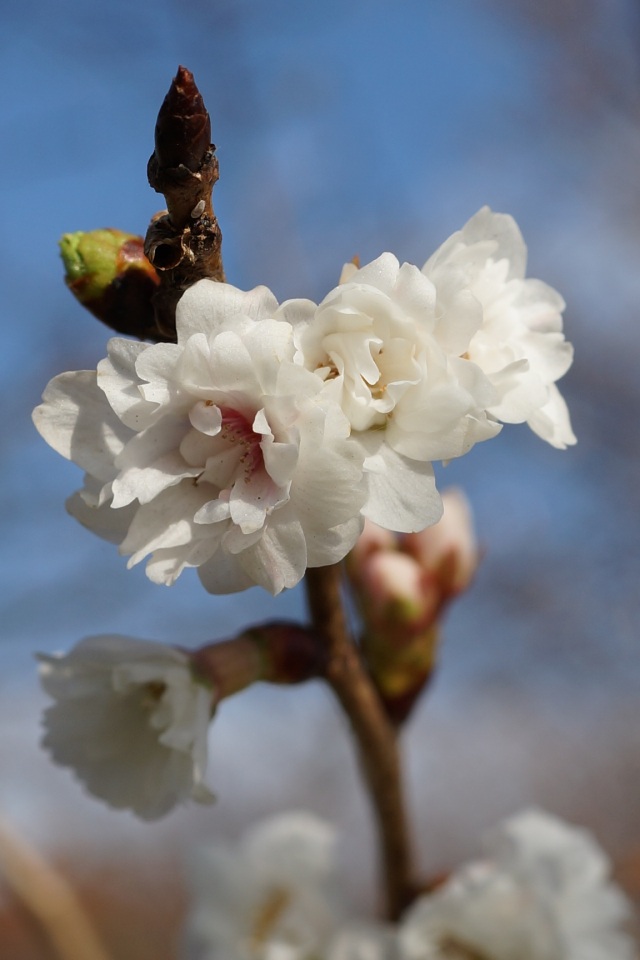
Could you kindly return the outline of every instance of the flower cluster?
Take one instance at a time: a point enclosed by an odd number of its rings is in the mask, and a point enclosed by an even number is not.
[[[356,542],[365,516],[386,529],[413,533],[439,520],[442,510],[431,463],[460,456],[500,431],[503,423],[525,422],[556,448],[575,442],[565,405],[554,383],[571,364],[572,350],[562,335],[562,297],[541,282],[524,278],[526,249],[514,220],[484,208],[436,252],[421,270],[386,253],[365,267],[346,266],[340,284],[318,305],[306,300],[277,301],[264,286],[247,292],[205,279],[186,290],[176,309],[177,343],[148,345],[114,338],[96,372],[82,371],[60,375],[50,383],[33,417],[40,432],[57,451],[86,469],[85,488],[68,502],[70,512],[93,531],[117,543],[131,565],[147,558],[147,575],[156,582],[171,585],[186,567],[196,567],[206,589],[214,593],[234,592],[258,584],[274,594],[297,583],[307,568],[340,561]]]
[[[285,814],[252,828],[236,849],[218,847],[202,850],[193,869],[192,910],[187,924],[186,957],[190,960],[401,960],[583,960],[633,960],[636,954],[624,927],[630,911],[626,899],[609,879],[609,862],[592,838],[586,833],[540,811],[529,810],[502,824],[488,840],[487,859],[464,865],[433,893],[420,896],[396,926],[354,921],[345,915],[344,900],[336,889],[335,836],[331,827],[312,815],[301,813]]]

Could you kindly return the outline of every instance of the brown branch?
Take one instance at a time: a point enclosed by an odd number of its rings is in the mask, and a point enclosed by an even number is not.
[[[327,680],[348,717],[358,745],[363,772],[374,810],[379,839],[388,918],[396,921],[412,898],[413,892],[408,824],[404,800],[398,746],[395,733],[347,629],[341,595],[341,574],[339,564],[307,570],[305,578],[309,607],[314,627],[323,638],[328,650]]]
[[[210,118],[191,72],[181,65],[159,112],[155,133],[155,149],[149,161],[147,172],[150,185],[165,196],[167,210],[154,217],[146,235],[145,254],[160,276],[160,286],[152,297],[159,339],[175,339],[175,308],[183,292],[198,280],[207,278],[223,282],[225,278],[221,254],[221,232],[213,210],[211,195],[219,174],[214,145],[210,143],[211,135]]]

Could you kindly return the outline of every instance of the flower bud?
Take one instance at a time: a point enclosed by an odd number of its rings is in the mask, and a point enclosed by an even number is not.
[[[473,526],[473,520],[469,503],[463,492],[452,487],[442,494],[444,512],[439,522],[417,533],[402,536],[400,549],[416,559],[422,568],[436,581],[444,601],[460,593],[468,587],[478,567],[480,556]]]
[[[361,568],[358,588],[362,604],[363,619],[374,632],[395,633],[400,644],[416,632],[431,624],[437,611],[438,599],[430,589],[420,566],[414,558],[395,549],[379,549],[369,554]]]
[[[155,160],[160,168],[176,168],[183,165],[193,172],[198,172],[206,154],[211,148],[211,127],[210,118],[192,73],[185,67],[179,66],[177,73],[159,111],[155,132]]]
[[[433,671],[437,646],[436,616],[438,608],[438,598],[430,588],[424,574],[416,560],[396,549],[372,549],[365,558],[360,567],[356,589],[364,627],[361,643],[363,655],[389,715],[397,724],[404,720]]]
[[[144,254],[144,242],[141,237],[112,228],[64,234],[60,241],[60,249],[65,269],[65,282],[78,301],[105,324],[118,332],[142,338],[152,337],[156,340],[154,311],[151,298],[159,285],[157,273]]]
[[[417,534],[396,535],[367,521],[361,537],[347,559],[347,572],[363,621],[362,651],[372,676],[390,716],[396,723],[404,720],[433,671],[437,651],[438,627],[446,604],[468,586],[477,567],[479,556],[468,503],[461,491],[451,490],[443,495],[444,515],[438,523]]]
[[[348,556],[350,575],[357,577],[360,571],[365,572],[365,561],[370,555],[380,551],[394,551],[397,546],[397,536],[392,532],[377,525],[367,518],[365,518],[363,530],[353,549]]]

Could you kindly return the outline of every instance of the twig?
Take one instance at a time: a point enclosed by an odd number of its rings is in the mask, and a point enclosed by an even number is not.
[[[0,820],[0,868],[9,886],[44,932],[60,960],[111,960],[100,942],[88,918],[69,883],[39,854],[4,821]]]
[[[161,338],[175,339],[175,309],[182,292],[202,278],[225,281],[221,252],[221,232],[213,210],[211,194],[219,175],[215,147],[211,142],[210,118],[191,72],[181,65],[159,112],[155,132],[155,149],[149,161],[147,172],[150,185],[165,196],[168,212],[159,214],[153,219],[146,235],[145,254],[160,276],[160,286],[152,297],[158,333]]]
[[[341,574],[339,565],[308,569],[305,577],[309,607],[314,627],[324,639],[328,649],[328,662],[326,678],[348,717],[359,748],[363,772],[375,814],[379,839],[388,918],[395,921],[411,900],[413,892],[409,837],[396,735],[347,629],[340,589]]]

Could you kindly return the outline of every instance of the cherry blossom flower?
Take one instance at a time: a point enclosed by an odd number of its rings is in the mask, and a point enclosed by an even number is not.
[[[367,266],[343,270],[342,283],[327,295],[310,318],[300,311],[296,325],[297,359],[324,380],[326,394],[337,400],[350,421],[353,436],[363,448],[370,493],[362,513],[381,526],[405,533],[419,530],[439,519],[442,509],[430,461],[445,460],[465,454],[476,442],[495,436],[501,427],[485,410],[498,398],[491,384],[479,367],[462,357],[482,320],[477,310],[461,309],[444,324],[436,314],[436,287],[413,264],[402,264],[387,252]]]
[[[258,584],[275,594],[298,583],[307,567],[338,562],[354,544],[363,523],[359,513],[366,496],[361,450],[349,440],[349,423],[336,402],[322,395],[322,381],[294,361],[293,329],[286,317],[310,311],[307,300],[279,308],[274,296],[263,286],[246,293],[226,284],[202,280],[186,292],[177,306],[178,343],[148,345],[117,338],[110,341],[107,356],[95,373],[83,371],[64,374],[51,381],[34,416],[35,424],[49,445],[87,470],[86,487],[67,504],[71,513],[95,532],[118,543],[130,566],[149,556],[145,572],[155,582],[171,585],[186,567],[197,567],[204,586],[212,593],[234,592]]]
[[[214,798],[203,780],[206,767],[208,725],[216,703],[216,692],[193,678],[188,655],[164,644],[118,636],[93,636],[82,641],[65,655],[39,655],[41,683],[55,703],[45,711],[43,744],[58,764],[71,768],[90,793],[119,809],[128,808],[145,820],[156,819],[187,799],[209,804]]]
[[[527,252],[520,230],[511,216],[495,213],[485,206],[442,245],[424,265],[423,273],[435,286],[438,312],[442,323],[456,325],[461,308],[475,319],[476,328],[465,350],[465,356],[483,371],[495,389],[498,398],[486,408],[492,416],[505,423],[527,422],[537,435],[556,447],[563,448],[576,442],[566,405],[555,384],[571,365],[574,351],[562,333],[562,312],[566,304],[559,293],[541,281],[525,277]]]
[[[199,851],[192,873],[192,910],[187,922],[186,943],[188,960],[313,960],[324,955],[324,949],[334,933],[340,916],[335,867],[335,832],[331,826],[313,815],[302,812],[290,812],[257,824],[246,833],[237,847],[212,846]]]
[[[622,893],[611,883],[609,865],[602,851],[588,834],[541,812],[529,810],[502,825],[488,841],[488,859],[463,866],[436,893],[420,898],[403,918],[400,934],[403,960],[588,960],[632,960],[636,956],[630,939],[621,929],[628,916],[628,905]]]

